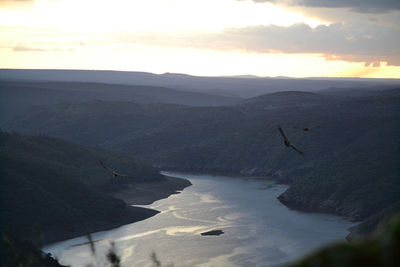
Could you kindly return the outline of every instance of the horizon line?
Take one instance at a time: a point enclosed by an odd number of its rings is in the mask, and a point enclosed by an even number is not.
[[[114,72],[135,73],[139,73],[155,75],[178,75],[195,77],[202,78],[231,78],[254,79],[352,79],[375,80],[400,80],[400,78],[383,78],[367,77],[345,76],[306,76],[302,77],[282,76],[260,76],[252,74],[244,74],[222,75],[195,75],[186,73],[170,72],[157,73],[153,72],[134,70],[123,70],[101,69],[77,69],[73,68],[69,69],[59,68],[61,69],[55,68],[54,69],[48,68],[0,68],[0,71],[4,70],[17,71],[19,70],[24,71],[82,71],[105,72]]]

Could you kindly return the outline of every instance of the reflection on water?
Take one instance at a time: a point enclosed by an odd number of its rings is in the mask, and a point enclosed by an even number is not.
[[[322,214],[312,214],[289,210],[276,199],[288,187],[257,179],[235,179],[217,176],[169,174],[190,179],[193,185],[181,193],[145,206],[162,212],[146,220],[107,231],[96,233],[92,236],[96,243],[96,259],[90,252],[89,246],[82,245],[87,241],[85,237],[77,238],[54,244],[44,249],[56,256],[62,263],[74,266],[84,266],[92,261],[100,264],[105,261],[104,256],[111,241],[115,241],[118,253],[122,256],[122,266],[151,266],[150,255],[154,250],[163,264],[172,263],[177,266],[271,266],[293,260],[319,246],[345,237],[351,224],[340,217]],[[200,233],[221,228],[226,233],[219,236],[201,236]]]

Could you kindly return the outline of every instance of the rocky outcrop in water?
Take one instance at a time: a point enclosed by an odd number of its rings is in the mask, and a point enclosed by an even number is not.
[[[212,230],[210,231],[201,233],[202,236],[218,236],[223,234],[225,233],[221,230]]]

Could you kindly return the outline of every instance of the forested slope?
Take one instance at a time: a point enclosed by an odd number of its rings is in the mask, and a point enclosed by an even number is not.
[[[154,169],[136,162],[132,158],[104,151],[100,149],[88,149],[60,140],[43,136],[25,136],[0,132],[1,206],[1,230],[13,236],[31,240],[38,238],[38,230],[44,242],[48,242],[113,227],[135,221],[144,219],[158,212],[146,209],[129,207],[123,201],[110,197],[103,190],[116,190],[128,183],[145,180],[157,180],[164,179]],[[126,183],[122,178],[113,179],[111,173],[101,167],[98,161],[100,159],[113,167],[132,175]]]

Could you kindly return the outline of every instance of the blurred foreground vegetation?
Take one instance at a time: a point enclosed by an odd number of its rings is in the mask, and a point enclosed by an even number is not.
[[[396,267],[400,266],[400,214],[383,226],[381,225],[374,234],[361,240],[341,243],[323,248],[316,252],[293,264],[288,265],[288,267]]]

